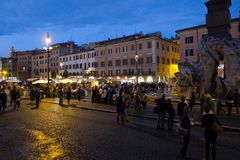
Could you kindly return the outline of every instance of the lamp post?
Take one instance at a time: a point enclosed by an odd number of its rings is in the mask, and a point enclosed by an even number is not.
[[[136,81],[138,85],[138,73],[139,75],[138,70],[138,60],[139,58],[137,50],[137,38],[139,37],[135,37],[136,41],[135,40],[136,52],[135,57],[136,71]]]
[[[49,32],[47,32],[47,34],[45,38],[46,47],[47,55],[47,94],[48,98],[50,95],[50,91],[49,84],[50,80],[49,69],[50,71],[49,66],[49,54],[51,47],[50,49],[51,38],[49,34]]]
[[[49,75],[49,55],[50,47],[49,46],[51,42],[51,38],[49,34],[49,32],[47,32],[47,34],[45,38],[46,45],[47,55],[47,79],[48,89],[49,87],[49,80],[50,82]]]

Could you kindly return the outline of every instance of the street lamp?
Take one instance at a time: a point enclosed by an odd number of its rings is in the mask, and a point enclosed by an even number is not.
[[[50,82],[49,75],[49,55],[50,57],[49,53],[51,48],[50,49],[51,38],[49,34],[49,32],[47,32],[47,34],[45,38],[46,47],[47,53],[47,91],[48,89],[47,94],[49,97],[50,95],[49,82]]]
[[[49,80],[50,82],[49,75],[49,55],[50,47],[49,46],[51,42],[51,38],[49,34],[49,32],[47,32],[47,34],[45,38],[46,47],[47,53],[47,79],[48,89],[49,87]]]

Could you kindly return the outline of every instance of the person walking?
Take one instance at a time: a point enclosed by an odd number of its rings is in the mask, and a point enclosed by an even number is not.
[[[125,111],[124,110],[123,99],[122,95],[123,93],[123,89],[121,88],[118,93],[117,102],[116,106],[117,104],[117,122],[119,125],[120,115],[121,117],[121,122],[124,123],[124,117]]]
[[[16,91],[16,105],[19,109],[20,108],[20,104],[21,98],[20,90],[18,88]]]
[[[187,150],[189,145],[190,139],[190,134],[191,136],[190,132],[191,122],[189,114],[190,110],[189,107],[185,107],[184,110],[183,116],[181,121],[180,124],[181,128],[185,129],[186,131],[184,135],[183,136],[183,145],[180,152],[181,153],[181,157],[184,158],[189,158],[189,156],[187,154]]]
[[[187,106],[186,102],[185,101],[185,97],[183,96],[182,95],[181,100],[178,105],[177,108],[177,112],[179,119],[180,123],[184,115],[184,108],[188,107]]]
[[[35,100],[36,108],[39,108],[39,106],[41,99],[41,94],[39,90],[40,89],[36,89],[35,94]]]
[[[92,103],[96,103],[96,86],[93,86],[92,89]]]
[[[189,101],[189,105],[191,110],[192,112],[192,110],[195,105],[195,101],[196,99],[194,91],[193,93],[192,91],[191,96]]]
[[[67,96],[67,101],[69,105],[70,101],[72,95],[71,88],[69,87],[66,94]]]
[[[157,105],[159,109],[158,108],[159,114],[157,124],[157,129],[161,129],[164,130],[165,121],[167,106],[168,105],[166,100],[165,99],[165,95],[163,94],[161,98],[157,100]]]
[[[236,111],[238,115],[239,113],[240,99],[240,96],[238,90],[239,89],[235,89],[234,96],[233,94],[234,98],[234,107],[236,107]]]
[[[15,108],[16,110],[17,104],[17,91],[15,85],[11,91],[11,98],[14,110]]]
[[[7,103],[7,95],[4,88],[3,88],[1,92],[1,105],[4,112],[5,112]]]
[[[60,86],[58,93],[59,101],[59,105],[62,106],[63,106],[63,99],[64,95],[63,90]]]
[[[232,92],[232,90],[230,89],[226,97],[226,103],[228,110],[228,115],[231,115],[232,111],[233,102],[234,98]]]
[[[174,121],[175,113],[175,111],[172,105],[171,99],[168,99],[167,102],[167,107],[168,121],[168,130],[172,130]]]
[[[210,160],[210,147],[211,145],[212,155],[212,160],[215,160],[216,158],[216,141],[218,133],[218,131],[216,127],[217,125],[219,128],[220,124],[217,118],[210,109],[209,107],[205,107],[204,110],[204,114],[202,115],[201,122],[202,126],[205,130],[204,129],[205,143],[205,158],[206,160]]]

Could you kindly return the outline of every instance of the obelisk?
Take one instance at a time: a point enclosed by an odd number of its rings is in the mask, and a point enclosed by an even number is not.
[[[224,38],[228,39],[232,39],[232,37],[230,33],[231,25],[231,16],[230,11],[229,9],[232,3],[231,4],[231,0],[209,0],[209,1],[205,3],[206,7],[208,8],[208,12],[206,16],[206,21],[208,32],[208,36],[211,37],[223,39]]]

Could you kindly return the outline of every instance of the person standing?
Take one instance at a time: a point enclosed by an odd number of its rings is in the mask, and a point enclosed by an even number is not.
[[[60,86],[58,93],[59,101],[59,105],[62,106],[63,106],[63,99],[64,95],[63,90]]]
[[[157,100],[157,105],[159,109],[158,108],[159,114],[157,124],[157,129],[161,129],[164,130],[165,121],[167,106],[168,105],[166,100],[165,99],[165,95],[163,94],[161,98]]]
[[[125,111],[124,110],[123,99],[122,95],[123,93],[123,89],[121,88],[118,93],[117,102],[116,106],[117,104],[117,122],[119,125],[120,115],[121,117],[121,122],[124,123],[124,117]]]
[[[71,88],[69,87],[66,94],[67,96],[67,101],[69,105],[70,101],[72,95]]]
[[[216,128],[214,128],[215,124],[216,123],[217,123],[216,125],[220,126],[219,122],[217,118],[213,113],[212,111],[210,114],[210,109],[209,107],[205,107],[204,110],[205,113],[203,115],[201,119],[201,123],[203,128],[205,128],[204,132],[205,140],[205,156],[206,160],[210,160],[210,147],[211,145],[212,155],[212,160],[215,160],[216,158],[216,141],[218,133],[217,132]]]
[[[168,130],[172,130],[174,121],[175,111],[172,105],[171,100],[172,99],[168,99],[167,102],[167,104],[168,108],[167,106],[168,120]]]
[[[78,101],[80,101],[81,97],[81,87],[78,87],[77,93]]]
[[[191,122],[189,114],[190,111],[188,107],[185,107],[184,109],[184,113],[182,114],[184,114],[180,123],[180,125],[184,130],[185,128],[186,132],[183,136],[183,142],[184,142],[180,153],[181,153],[182,158],[189,158],[189,156],[187,154],[187,150],[189,145],[190,139],[190,134],[191,136],[190,132]]]
[[[228,115],[231,115],[232,111],[233,101],[234,96],[233,98],[232,90],[230,89],[226,97],[226,103],[228,110]]]
[[[238,115],[239,114],[239,110],[240,100],[240,96],[238,90],[239,89],[235,89],[234,96],[233,94],[234,98],[234,107],[236,107],[236,111]]]
[[[11,91],[11,99],[13,104],[13,108],[16,109],[17,105],[17,91],[15,85]]]
[[[6,110],[7,100],[7,95],[4,88],[3,90],[2,88],[1,99],[1,104],[4,112]]]
[[[96,86],[93,86],[92,89],[92,103],[96,103]]]
[[[36,108],[39,108],[39,106],[41,99],[41,94],[39,90],[40,89],[36,89],[35,94],[35,100]]]
[[[180,122],[183,117],[184,115],[184,108],[188,107],[187,106],[187,104],[185,102],[185,98],[183,95],[181,98],[181,103],[180,101],[177,107],[177,113],[179,117],[179,120]]]
[[[191,110],[192,112],[192,110],[195,105],[195,99],[196,101],[195,93],[193,91],[191,94],[189,105]]]
[[[17,105],[19,109],[20,107],[20,103],[21,97],[20,90],[18,88],[16,91],[16,107]]]

